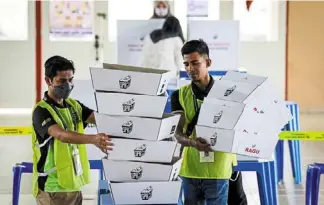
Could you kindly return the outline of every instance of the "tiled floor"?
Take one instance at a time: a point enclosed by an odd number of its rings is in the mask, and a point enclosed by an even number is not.
[[[285,151],[285,164],[284,183],[278,185],[279,201],[279,205],[301,205],[305,204],[305,181],[300,185],[295,185],[292,176],[291,167],[289,157],[288,149],[286,144]],[[303,175],[303,179],[305,179],[305,172],[307,164],[315,162],[324,162],[324,142],[301,142],[302,159]],[[258,191],[256,177],[255,173],[251,172],[246,172],[248,173],[243,173],[244,179],[244,187],[248,196],[249,205],[256,205],[260,204],[258,195]],[[324,130],[324,114],[301,114],[301,128],[304,130]],[[28,195],[21,195],[20,204],[25,205],[32,205],[36,204],[32,196]],[[3,205],[11,204],[10,200],[11,196],[7,194],[0,194],[0,204]],[[96,196],[85,196],[86,200],[84,201],[84,205],[96,205]],[[320,197],[320,202],[323,197],[324,193],[324,178],[321,184]],[[324,205],[324,198],[323,201],[318,204],[320,205]]]

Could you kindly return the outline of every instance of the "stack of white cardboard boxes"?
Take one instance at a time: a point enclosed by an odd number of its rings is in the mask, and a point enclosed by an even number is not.
[[[113,198],[116,204],[177,204],[181,188],[181,181],[176,181],[181,163],[181,159],[173,157],[178,143],[174,141],[161,141],[174,136],[179,121],[180,115],[165,114],[164,111],[168,97],[165,93],[169,77],[169,72],[165,70],[159,70],[111,64],[103,64],[102,67],[91,67],[90,70],[97,106],[96,122],[99,133],[105,133],[111,137],[114,144],[114,150],[109,154],[107,159],[102,159],[106,178],[110,182]]]
[[[282,129],[292,118],[292,117],[284,101],[274,92],[274,88],[270,84],[269,79],[265,77],[250,75],[244,73],[233,71],[228,71],[220,80],[216,80],[212,88],[201,107],[199,116],[196,128],[197,136],[204,138],[211,146],[214,151],[228,152],[257,158],[270,159],[273,153],[278,140],[278,136]],[[208,153],[203,153],[207,159],[209,157]]]

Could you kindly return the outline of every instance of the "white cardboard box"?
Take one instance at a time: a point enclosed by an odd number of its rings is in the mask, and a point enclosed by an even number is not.
[[[252,75],[246,73],[242,73],[234,71],[229,71],[221,78],[221,82],[223,80],[229,80],[231,81],[247,83],[257,85],[257,87],[253,92],[247,99],[245,99],[244,103],[248,104],[248,103],[257,101],[262,103],[264,102],[268,104],[268,106],[273,106],[278,114],[279,115],[281,116],[280,119],[285,122],[291,120],[292,118],[291,114],[288,109],[287,110],[286,104],[283,99],[281,99],[271,84],[270,80],[267,77]]]
[[[118,160],[135,161],[146,162],[167,163],[171,163],[177,144],[177,142],[171,141],[154,141],[156,142],[143,140],[125,139],[113,138],[112,141],[114,144],[114,150],[108,155],[108,159],[113,160]]]
[[[246,132],[214,128],[210,127],[200,126],[196,126],[197,137],[198,136],[206,140],[210,144],[212,149],[216,151],[231,153],[254,157],[258,158],[269,159],[272,155],[276,145],[279,139],[278,135],[280,131],[278,133],[272,132],[268,132],[250,133]]]
[[[141,204],[178,204],[178,202],[180,195],[182,181],[173,181],[171,182],[141,182],[119,183],[110,183],[111,188],[113,197],[115,204],[121,205],[136,204],[140,205]]]
[[[216,80],[215,79],[214,84],[209,93],[207,97],[208,98],[213,98],[230,101],[239,102],[244,103],[248,98],[252,92],[256,89],[258,85],[249,83],[227,80],[221,79],[223,80]]]
[[[112,182],[144,182],[173,181],[177,179],[182,161],[182,158],[174,158],[171,163],[162,164],[154,163],[141,162],[123,161],[118,161],[112,160],[102,159],[104,171],[105,173],[106,179]]]
[[[177,126],[179,121],[180,115],[174,115],[165,113],[162,119],[150,118],[137,117],[125,116],[114,116],[97,113],[95,113],[95,117],[98,131],[100,133],[105,133],[110,136],[136,139],[140,139],[154,141],[166,139],[174,136]]]
[[[123,65],[113,64],[108,64],[104,63],[101,68],[97,67],[90,67],[90,71],[94,89],[97,91],[104,91],[115,92],[128,93],[148,95],[159,95],[163,94],[166,90],[169,81],[173,74],[167,70],[154,69]]]
[[[278,111],[276,111],[274,106],[268,106],[267,102],[256,104],[246,104],[230,101],[220,100],[218,99],[206,98],[203,103],[201,107],[197,125],[199,125],[223,129],[232,129],[238,131],[242,131],[247,130],[255,132],[258,132],[266,130],[274,130],[278,131],[282,129],[288,121],[282,121],[281,116],[278,115]]]
[[[139,95],[119,93],[112,93],[96,92],[95,94],[98,114],[99,113],[110,115],[130,116],[147,117],[158,118],[162,118],[167,101],[168,96],[157,96]]]

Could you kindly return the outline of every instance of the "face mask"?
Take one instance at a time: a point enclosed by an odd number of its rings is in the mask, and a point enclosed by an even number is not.
[[[157,16],[162,17],[163,17],[167,16],[168,12],[168,9],[166,8],[155,8],[155,12]]]
[[[54,86],[53,95],[54,93],[55,98],[60,99],[67,99],[72,90],[74,86],[73,84],[67,82],[63,84],[58,86]]]

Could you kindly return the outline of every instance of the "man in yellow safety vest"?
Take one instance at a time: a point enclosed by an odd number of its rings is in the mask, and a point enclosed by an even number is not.
[[[200,204],[213,205],[228,205],[229,181],[233,173],[232,166],[236,164],[236,155],[222,152],[213,152],[208,143],[198,136],[196,136],[195,127],[198,119],[200,106],[212,87],[214,82],[213,78],[209,74],[208,69],[211,65],[211,61],[209,57],[209,49],[206,43],[201,40],[193,40],[185,43],[181,50],[184,62],[184,66],[192,82],[188,85],[182,87],[171,95],[171,105],[172,113],[181,115],[180,121],[177,129],[176,136],[177,140],[184,148],[182,154],[183,160],[179,175],[180,175],[183,181],[184,197],[184,205],[196,205]]]
[[[86,148],[86,144],[92,144],[96,146],[106,153],[111,150],[113,145],[110,139],[107,135],[101,133],[94,135],[88,135],[84,134],[84,129],[88,123],[95,124],[94,111],[90,109],[78,101],[68,97],[73,88],[73,78],[75,69],[72,61],[60,56],[54,56],[45,61],[45,81],[48,86],[48,91],[45,92],[44,97],[34,108],[32,117],[33,127],[32,139],[33,159],[33,194],[36,198],[37,204],[42,205],[82,205],[82,199],[81,188],[85,185],[90,183],[90,168]]]

